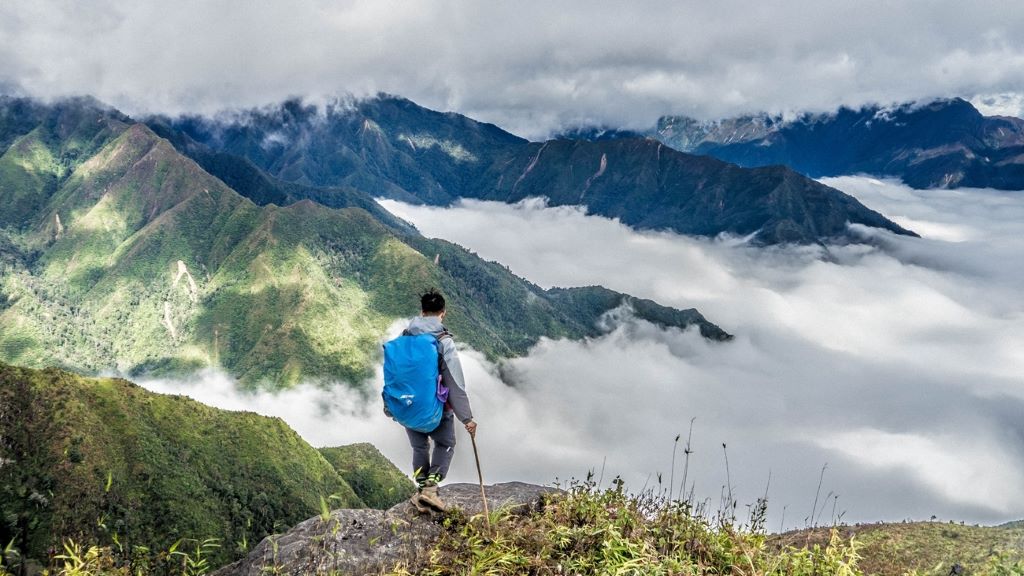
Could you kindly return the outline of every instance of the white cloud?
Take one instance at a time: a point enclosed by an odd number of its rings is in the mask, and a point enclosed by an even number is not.
[[[999,94],[989,94],[979,95],[971,100],[972,104],[985,115],[993,116],[991,115],[1010,116],[1024,118],[1024,94],[1018,93],[1003,93]]]
[[[584,346],[568,342],[545,342],[512,366],[528,385],[519,388],[542,399],[538,419],[561,413],[590,438],[593,451],[638,484],[653,470],[667,471],[672,439],[696,415],[698,491],[714,496],[723,482],[721,442],[728,443],[734,481],[749,502],[772,469],[774,520],[787,505],[787,518],[799,524],[808,515],[821,465],[829,463],[825,487],[841,494],[839,509],[848,509],[847,521],[939,517],[994,521],[1024,516],[1024,423],[1024,384],[1018,374],[1024,360],[1024,196],[984,190],[916,191],[896,183],[863,178],[827,179],[885,214],[922,223],[923,240],[858,228],[871,245],[754,249],[725,240],[704,240],[632,230],[613,220],[588,216],[578,207],[549,208],[536,199],[513,206],[465,200],[449,210],[384,202],[388,209],[415,223],[425,234],[453,240],[543,286],[598,284],[679,307],[695,307],[738,337],[728,345],[709,345],[687,336],[633,323]]]
[[[140,385],[154,392],[185,395],[209,405],[231,410],[243,410],[282,418],[313,446],[333,446],[359,442],[370,442],[404,470],[411,454],[404,429],[383,414],[379,398],[375,392],[368,398],[344,384],[327,387],[305,384],[283,392],[241,391],[231,377],[211,369],[185,381],[172,379],[151,379],[139,381]],[[474,409],[482,423],[478,435],[482,464],[488,482],[513,479],[548,484],[555,480],[554,472],[565,470],[567,474],[582,475],[593,462],[593,455],[586,441],[570,423],[552,417],[538,427],[533,399],[508,386],[499,378],[496,367],[472,349],[463,349],[460,354],[467,379],[471,386]],[[468,437],[460,431],[457,440],[462,443],[450,476],[452,480],[476,482],[476,473]],[[378,367],[372,382],[367,383],[366,389],[378,391],[382,388],[382,370]],[[386,334],[388,338],[397,336],[408,322],[403,320],[393,324]]]
[[[587,122],[634,128],[649,127],[658,115],[677,112],[708,119],[755,111],[829,110],[840,104],[880,103],[958,95],[985,101],[999,95],[1017,98],[1024,92],[1024,14],[1015,4],[993,0],[974,2],[968,11],[952,0],[930,3],[928,9],[873,0],[862,2],[720,2],[520,2],[496,5],[454,0],[410,4],[388,0],[311,1],[295,4],[196,1],[69,4],[58,1],[4,3],[0,10],[0,86],[13,85],[40,96],[89,93],[128,111],[203,112],[275,102],[292,95],[319,97],[347,92],[362,95],[382,90],[403,95],[434,108],[456,110],[528,136],[540,136],[565,125]]]
[[[696,418],[688,479],[714,508],[726,479],[722,443],[727,445],[732,483],[742,505],[762,494],[770,471],[770,526],[802,526],[810,516],[821,467],[828,464],[821,496],[839,494],[836,511],[849,521],[943,518],[991,523],[1024,517],[1024,385],[1018,371],[1024,364],[1024,249],[1024,197],[989,191],[914,191],[896,183],[848,178],[828,180],[890,215],[897,213],[939,227],[956,226],[963,231],[958,241],[905,238],[862,229],[876,246],[751,249],[727,240],[707,241],[659,233],[637,233],[610,219],[590,217],[574,207],[549,208],[536,199],[515,206],[468,201],[447,210],[386,202],[388,208],[417,224],[428,235],[444,235],[544,286],[599,284],[680,307],[694,306],[737,336],[730,344],[709,343],[692,332],[666,330],[626,317],[609,335],[582,342],[542,340],[527,357],[506,362],[499,370],[512,387],[499,380],[498,368],[470,349],[462,352],[479,428],[481,458],[486,481],[520,480],[545,483],[605,468],[604,483],[621,474],[634,489],[670,482],[674,436],[684,434],[677,451],[675,484],[682,480],[682,446],[691,418]],[[361,397],[345,390],[304,387],[277,395],[238,396],[227,379],[212,377],[192,385],[148,382],[146,387],[184,392],[211,404],[281,416],[316,446],[370,441],[403,468],[411,455],[403,430],[381,414],[375,397],[366,408]],[[450,480],[472,482],[477,478],[467,438],[463,433]],[[819,521],[829,522],[833,507],[818,502]],[[380,374],[367,388],[380,389]]]
[[[501,367],[518,384],[508,388],[482,356],[467,349],[465,363],[481,425],[482,458],[487,479],[548,481],[605,466],[638,488],[653,471],[668,479],[674,437],[697,416],[691,476],[701,494],[715,497],[725,480],[721,444],[727,442],[735,487],[747,502],[759,494],[771,469],[773,514],[787,505],[791,525],[809,513],[821,464],[830,462],[825,485],[839,493],[850,518],[869,520],[931,516],[991,521],[1024,517],[1024,381],[1024,196],[977,190],[916,190],[863,177],[826,180],[925,236],[918,241],[858,227],[871,246],[750,249],[728,239],[712,241],[636,231],[572,207],[548,208],[535,201],[515,206],[470,201],[449,209],[387,205],[427,233],[454,240],[544,286],[598,284],[679,307],[695,306],[738,338],[727,345],[711,345],[693,335],[629,320],[603,338],[587,342],[543,341],[528,356]],[[268,103],[296,94],[313,98],[390,91],[439,109],[453,109],[533,137],[579,121],[645,128],[660,114],[681,113],[706,118],[756,111],[825,110],[839,105],[970,95],[985,113],[1020,114],[1024,82],[1024,12],[1007,2],[935,2],[927,7],[887,3],[699,2],[522,2],[488,6],[462,0],[421,3],[371,1],[284,3],[26,2],[0,4],[0,87],[45,97],[89,93],[131,112],[203,112]],[[356,393],[305,386],[280,394],[240,394],[225,376],[207,372],[192,383],[146,382],[153,389],[186,393],[214,405],[280,416],[315,445],[371,441],[400,465],[409,457],[404,432]],[[468,445],[462,446],[452,479],[475,481]]]
[[[841,432],[820,438],[819,444],[829,449],[848,456],[865,468],[876,469],[888,474],[910,475],[949,500],[1001,512],[1017,505],[1020,470],[1014,454],[992,448],[998,442],[994,439],[982,437],[972,443],[957,435],[929,437],[916,434],[894,433],[871,429],[864,429]]]

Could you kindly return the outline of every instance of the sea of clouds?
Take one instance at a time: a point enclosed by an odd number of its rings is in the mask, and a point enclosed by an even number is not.
[[[685,445],[692,420],[693,428],[686,487],[715,510],[730,485],[742,517],[746,506],[768,490],[770,530],[834,520],[863,521],[941,518],[991,524],[1024,516],[1024,195],[986,190],[913,190],[895,182],[856,177],[824,180],[923,236],[920,240],[857,227],[864,244],[822,247],[752,248],[733,238],[697,239],[661,232],[639,232],[576,207],[549,207],[540,199],[513,205],[469,200],[447,209],[383,202],[388,209],[414,223],[425,235],[454,241],[544,287],[597,284],[680,308],[695,307],[737,338],[729,343],[709,343],[693,331],[665,330],[622,314],[610,333],[588,341],[543,340],[525,357],[507,361],[500,369],[469,348],[461,351],[479,428],[482,467],[487,482],[517,480],[548,483],[594,472],[606,485],[619,474],[631,489],[682,490]],[[226,376],[210,373],[190,383],[151,380],[142,384],[156,391],[182,393],[216,406],[280,416],[315,446],[369,441],[403,467],[411,455],[403,430],[380,412],[379,402],[341,388],[326,390],[307,385],[281,394],[241,394]],[[450,479],[477,480],[467,436],[460,434],[461,446]],[[369,389],[381,387],[379,371]]]

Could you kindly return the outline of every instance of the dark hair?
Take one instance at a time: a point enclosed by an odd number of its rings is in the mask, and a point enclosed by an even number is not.
[[[445,299],[436,289],[432,288],[425,293],[421,295],[421,311],[424,313],[429,313],[434,314],[439,313],[445,310]]]

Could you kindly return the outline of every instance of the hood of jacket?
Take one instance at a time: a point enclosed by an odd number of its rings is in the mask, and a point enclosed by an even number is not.
[[[406,329],[409,334],[414,335],[429,333],[436,336],[446,331],[446,330],[438,316],[416,316],[410,323]]]

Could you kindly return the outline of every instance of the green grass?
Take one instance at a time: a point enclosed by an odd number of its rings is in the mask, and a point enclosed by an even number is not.
[[[449,516],[440,540],[426,556],[425,566],[411,563],[393,573],[438,576],[473,574],[495,574],[708,575],[826,575],[859,576],[857,544],[837,537],[821,547],[774,549],[766,545],[766,535],[696,513],[687,503],[625,492],[621,482],[614,482],[612,487],[601,491],[592,483],[575,483],[565,493],[548,496],[540,509],[521,513],[500,510],[492,513],[489,524],[481,517],[467,519],[456,514]]]
[[[907,573],[935,576],[947,576],[954,564],[960,564],[968,574],[990,573],[998,565],[1011,566],[1024,561],[1024,527],[1014,525],[995,527],[969,526],[960,524],[937,522],[909,522],[905,523],[882,523],[840,527],[839,532],[845,538],[855,538],[860,543],[862,559],[860,564],[866,574],[876,574],[884,576],[897,576]],[[828,529],[815,529],[788,533],[772,537],[771,542],[779,546],[802,546],[819,544],[827,538]],[[1008,574],[1024,574],[1024,564],[1020,564],[1015,572],[1004,572]]]
[[[410,497],[416,488],[410,478],[387,460],[372,444],[363,443],[345,446],[319,448],[320,452],[334,467],[367,506],[379,509],[387,509]]]
[[[183,397],[154,394],[124,380],[83,378],[54,368],[40,371],[0,365],[0,456],[13,464],[0,467],[0,541],[12,542],[27,556],[38,558],[66,537],[109,545],[115,537],[125,546],[141,545],[164,550],[179,538],[219,538],[228,545],[215,556],[224,562],[241,552],[234,543],[255,541],[319,512],[322,498],[336,507],[363,507],[362,501],[328,461],[278,418],[214,409]]]
[[[743,526],[703,512],[682,501],[672,501],[649,493],[629,494],[618,480],[608,489],[597,489],[593,482],[572,483],[566,492],[546,496],[540,509],[523,511],[500,510],[491,513],[489,525],[482,516],[467,518],[455,513],[446,518],[441,538],[432,549],[396,569],[391,573],[439,576],[474,574],[570,574],[633,575],[838,576],[924,574],[946,576],[954,561],[961,564],[966,574],[981,576],[1024,575],[1022,529],[968,527],[936,523],[881,525],[858,528],[826,528],[797,534],[767,535],[759,527],[764,525],[755,518]]]

